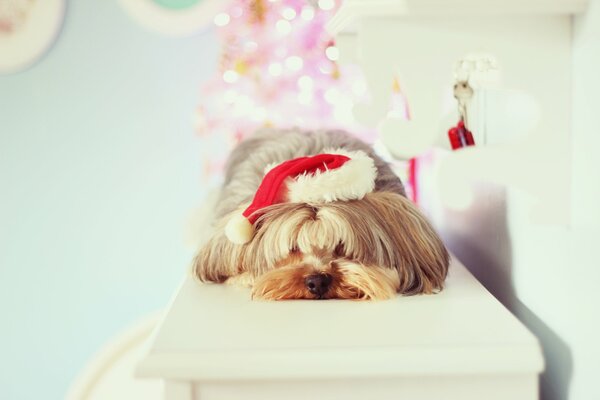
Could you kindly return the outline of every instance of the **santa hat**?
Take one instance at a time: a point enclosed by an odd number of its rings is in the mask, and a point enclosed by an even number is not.
[[[377,171],[372,158],[362,151],[347,152],[339,150],[308,157],[302,157],[286,161],[271,168],[265,175],[250,205],[240,214],[234,215],[228,222],[225,229],[226,235],[230,241],[241,245],[250,241],[254,232],[254,224],[261,214],[260,210],[271,205],[285,202],[317,204],[338,201],[359,200],[374,189]]]

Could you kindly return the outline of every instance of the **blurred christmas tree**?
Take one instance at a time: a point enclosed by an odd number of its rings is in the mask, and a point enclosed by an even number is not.
[[[357,65],[341,65],[337,63],[339,52],[333,40],[325,30],[325,25],[341,4],[343,0],[231,0],[225,11],[215,16],[214,20],[222,45],[222,52],[218,73],[203,89],[203,101],[198,108],[196,116],[196,129],[204,138],[204,176],[206,180],[220,180],[226,156],[235,144],[262,127],[314,129],[333,128],[345,129],[368,142],[376,142],[376,129],[362,126],[355,121],[352,111],[354,104],[368,100],[367,86]],[[416,160],[409,163],[386,157],[404,182],[409,196],[416,200]],[[401,118],[408,118],[407,104],[396,78],[390,85],[390,113]],[[384,147],[379,142],[380,155],[386,156]]]
[[[375,131],[358,127],[352,115],[352,108],[355,102],[363,100],[367,90],[356,66],[341,66],[337,63],[338,51],[333,40],[325,32],[325,24],[339,6],[342,0],[233,0],[225,12],[216,15],[215,21],[222,44],[222,54],[218,74],[203,90],[203,102],[198,110],[196,127],[199,133],[213,138],[215,146],[223,149],[223,155],[205,154],[207,162],[205,171],[210,177],[221,168],[221,160],[233,145],[260,127],[269,126],[280,128],[299,127],[303,129],[328,128],[342,128],[350,130],[365,139],[373,141]]]

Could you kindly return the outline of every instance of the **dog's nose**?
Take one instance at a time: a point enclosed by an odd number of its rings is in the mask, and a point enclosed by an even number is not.
[[[332,279],[330,275],[322,273],[310,275],[305,278],[305,284],[310,293],[315,295],[320,298],[327,292],[331,283]]]

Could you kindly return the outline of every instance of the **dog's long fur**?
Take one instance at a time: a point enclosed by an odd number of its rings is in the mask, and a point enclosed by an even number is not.
[[[432,293],[442,288],[448,269],[449,255],[438,235],[418,209],[406,198],[403,185],[391,169],[369,146],[341,131],[324,131],[310,132],[266,130],[239,144],[229,159],[224,185],[215,212],[217,220],[215,234],[201,249],[194,261],[194,272],[201,281],[225,282],[253,286],[253,296],[268,299],[283,299],[316,298],[305,286],[305,277],[317,273],[328,274],[332,279],[328,291],[317,298],[382,299],[393,297],[396,293],[407,294]],[[264,208],[255,224],[255,235],[249,243],[241,245],[230,242],[224,234],[225,225],[231,216],[244,210],[251,201],[263,177],[266,166],[299,157],[313,155],[337,148],[350,151],[361,150],[374,159],[377,172],[374,191],[359,200],[313,204],[301,203],[281,203]]]

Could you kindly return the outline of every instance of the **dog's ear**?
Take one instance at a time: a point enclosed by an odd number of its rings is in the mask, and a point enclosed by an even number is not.
[[[202,281],[224,282],[227,278],[248,272],[253,276],[257,276],[275,267],[276,262],[289,256],[288,241],[291,229],[296,227],[293,211],[299,207],[283,203],[266,209],[254,224],[254,233],[252,239],[248,243],[242,244],[233,243],[225,233],[227,224],[231,218],[240,214],[245,206],[223,217],[216,225],[214,234],[200,250],[194,260],[193,265],[193,274]]]
[[[196,256],[193,262],[192,269],[193,274],[199,279],[204,282],[208,281],[215,282],[223,282],[229,277],[240,274],[242,267],[243,246],[232,243],[225,235],[223,227],[219,226],[213,236],[205,243]]]
[[[399,194],[388,192],[375,192],[366,196],[365,200],[376,214],[376,227],[378,238],[382,244],[378,262],[397,269],[400,277],[400,287],[399,292],[405,294],[431,293],[442,288],[447,274],[449,262],[449,256],[448,252],[439,236],[425,217],[411,201]]]

